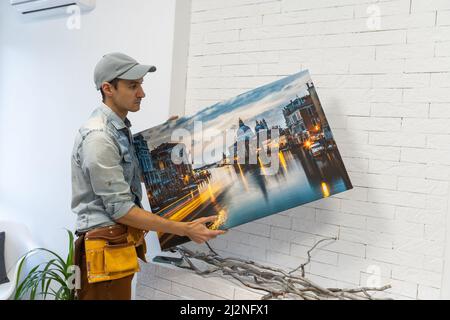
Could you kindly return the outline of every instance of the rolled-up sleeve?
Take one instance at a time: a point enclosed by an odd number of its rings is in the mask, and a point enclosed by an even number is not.
[[[81,164],[83,172],[88,175],[93,189],[93,192],[102,199],[106,211],[114,221],[126,215],[135,204],[130,189],[130,185],[126,182],[121,164],[121,156],[118,147],[105,131],[96,131],[88,134],[82,144],[80,151]]]

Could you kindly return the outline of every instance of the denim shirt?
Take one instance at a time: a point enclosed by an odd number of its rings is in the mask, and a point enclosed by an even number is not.
[[[136,205],[141,206],[142,193],[141,189],[139,165],[136,155],[130,130],[131,125],[128,119],[123,120],[107,106],[103,104],[94,111],[88,121],[80,128],[75,139],[71,160],[72,182],[72,201],[71,206],[72,210],[77,216],[77,231],[84,232],[94,228],[114,225],[116,220],[126,215],[131,208]]]

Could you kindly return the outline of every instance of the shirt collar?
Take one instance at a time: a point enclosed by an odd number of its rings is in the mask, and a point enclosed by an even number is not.
[[[126,118],[123,120],[110,108],[105,104],[103,102],[100,107],[103,113],[107,115],[108,118],[116,129],[120,130],[131,127],[131,122]]]

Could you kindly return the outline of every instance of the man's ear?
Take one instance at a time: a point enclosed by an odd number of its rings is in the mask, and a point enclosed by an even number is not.
[[[107,82],[103,82],[101,88],[102,86],[102,90],[105,95],[105,96],[110,97],[112,96],[112,86],[111,84]]]

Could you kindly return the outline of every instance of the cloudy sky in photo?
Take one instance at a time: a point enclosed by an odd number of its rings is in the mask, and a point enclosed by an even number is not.
[[[198,160],[202,150],[218,145],[226,144],[226,149],[235,142],[225,139],[227,130],[237,130],[239,117],[254,131],[256,120],[265,119],[269,127],[276,126],[287,127],[281,110],[294,99],[308,94],[306,83],[312,83],[308,70],[284,78],[208,107],[192,115],[183,117],[140,132],[146,140],[150,150],[166,142],[181,142],[179,138],[172,139],[172,132],[177,132],[181,129],[192,137],[194,133],[194,123],[196,123],[195,131],[199,130],[201,121],[203,139],[200,132],[194,139],[204,147],[195,147],[190,153]],[[210,163],[221,159],[221,153],[214,159],[209,156],[205,156],[204,163]]]

